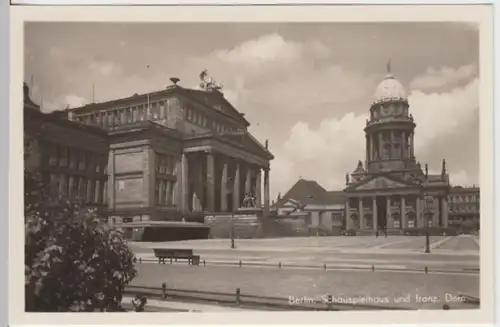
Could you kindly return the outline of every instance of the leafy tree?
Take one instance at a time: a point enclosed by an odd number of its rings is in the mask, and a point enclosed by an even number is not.
[[[25,164],[25,311],[55,312],[60,311],[93,311],[97,308],[111,310],[118,308],[124,288],[137,274],[134,265],[134,257],[127,245],[121,232],[109,227],[99,219],[95,209],[87,207],[81,202],[58,198],[51,196],[38,171]],[[38,147],[36,138],[25,134],[25,163],[27,163]]]

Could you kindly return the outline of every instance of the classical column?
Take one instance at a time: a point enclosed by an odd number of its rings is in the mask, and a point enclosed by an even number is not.
[[[270,183],[269,178],[270,180],[269,171],[270,170],[269,168],[265,168],[264,171],[264,215],[266,218],[269,212],[270,192]]]
[[[240,191],[240,164],[236,162],[236,167],[235,171],[233,189],[233,211],[235,211],[241,206]]]
[[[171,192],[172,194],[172,181],[168,180],[166,180],[165,183],[165,189],[164,198],[163,200],[164,204],[168,205],[168,206],[172,205]]]
[[[386,215],[386,228],[393,228],[393,226],[391,214],[391,200],[390,196],[387,196],[386,199],[386,206],[387,210]]]
[[[90,179],[88,179],[87,182],[87,187],[86,202],[91,203],[93,199],[92,199],[93,181]],[[60,186],[61,188],[61,183]]]
[[[372,207],[373,223],[373,229],[376,230],[378,229],[378,214],[377,210],[376,197],[373,197],[372,203]]]
[[[394,132],[392,129],[390,132],[390,158],[394,158],[395,156],[394,152],[395,148],[395,143]]]
[[[410,148],[410,157],[414,158],[414,132],[412,132],[410,138],[411,136],[410,145],[411,143]]]
[[[359,227],[360,229],[364,229],[364,215],[363,198],[361,197],[358,198],[359,214],[359,218],[360,216],[359,223]]]
[[[213,153],[209,152],[206,153],[207,161],[207,209],[210,213],[215,211],[215,161]]]
[[[84,199],[85,195],[83,192],[84,188],[83,186],[85,182],[84,178],[82,177],[81,176],[78,180],[78,185],[77,196]]]
[[[383,137],[382,132],[378,132],[378,159],[381,159],[383,154]]]
[[[367,168],[367,164],[370,160],[370,147],[369,136],[367,135],[365,135],[366,141],[366,154],[365,165],[365,169]]]
[[[370,134],[369,137],[370,152],[369,155],[370,156],[369,161],[373,161],[374,159],[374,139],[372,134]]]
[[[434,196],[433,199],[433,205],[434,209],[433,216],[433,226],[439,226],[439,221],[440,217],[439,206],[440,198],[436,196]]]
[[[346,229],[348,230],[352,228],[352,222],[350,212],[350,207],[349,198],[347,198],[345,206],[345,215]]]
[[[74,177],[72,176],[69,177],[68,186],[68,190],[69,198],[73,198],[75,195],[73,191],[74,189],[74,182],[75,184]]]
[[[424,225],[423,218],[421,210],[421,199],[418,195],[415,200],[416,204],[416,227],[421,228],[425,227]]]
[[[96,203],[100,203],[101,198],[100,185],[100,181],[98,180],[96,180],[95,184],[94,201]]]
[[[59,189],[58,191],[59,197],[63,197],[67,195],[66,178],[67,177],[63,174],[61,174],[59,180]]]
[[[401,199],[401,228],[407,228],[406,210],[406,203],[405,198],[402,194]]]
[[[158,200],[159,204],[166,204],[166,181],[164,180],[160,180],[159,189],[159,198]]]
[[[406,132],[403,131],[401,134],[401,158],[406,159],[407,155],[406,156],[407,143],[406,136]]]
[[[256,192],[255,196],[256,200],[256,206],[259,208],[261,208],[262,186],[262,179],[261,175],[262,175],[260,167],[259,169],[256,173],[256,183],[255,188]]]
[[[227,186],[228,178],[228,164],[226,160],[225,160],[223,164],[222,176],[221,181],[221,211],[223,212],[227,212],[228,210],[227,196],[228,194]]]
[[[250,193],[251,191],[251,167],[249,166],[247,166],[246,169],[245,187],[245,194]]]
[[[108,184],[107,180],[104,181],[103,192],[103,203],[106,204],[108,203],[108,193],[107,188],[108,190],[107,184]]]
[[[180,191],[177,193],[180,194],[181,199],[180,206],[181,212],[187,212],[189,207],[188,206],[189,200],[190,202],[189,195],[189,185],[188,176],[189,164],[187,156],[184,152],[181,156],[181,160],[180,183],[181,181],[180,187]]]
[[[443,196],[442,199],[442,227],[448,228],[448,201],[446,196]]]

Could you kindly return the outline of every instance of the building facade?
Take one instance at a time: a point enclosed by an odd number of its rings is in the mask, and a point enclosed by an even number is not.
[[[463,232],[469,233],[479,230],[480,226],[480,188],[475,186],[469,187],[456,186],[451,188],[448,199],[449,203],[449,225]]]
[[[113,222],[124,222],[156,220],[180,220],[192,213],[228,213],[236,211],[247,197],[254,198],[256,206],[263,209],[264,213],[269,212],[270,161],[273,157],[266,145],[261,144],[247,131],[250,124],[224,97],[219,86],[202,74],[202,89],[198,90],[184,88],[177,85],[178,79],[172,78],[172,84],[163,90],[102,103],[95,103],[66,111],[68,119],[83,125],[95,126],[107,132],[110,146],[107,156],[107,201],[110,217]]]
[[[44,185],[47,185],[51,196],[56,198],[77,199],[86,204],[97,208],[103,216],[107,214],[107,170],[109,145],[106,132],[96,127],[86,126],[60,118],[57,114],[42,113],[39,106],[32,102],[29,96],[29,87],[24,83],[24,136],[32,138],[31,152],[25,161],[25,169],[39,172]]]
[[[424,170],[416,159],[414,148],[414,143],[416,124],[412,116],[404,87],[390,72],[377,87],[369,110],[370,116],[364,129],[366,141],[366,151],[364,163],[359,161],[353,172],[346,175],[346,186],[344,190],[346,197],[346,230],[371,232],[382,230],[399,233],[409,229],[430,227],[447,228],[449,223],[449,203],[450,185],[445,160],[443,160],[440,174],[434,175],[429,174],[427,164]]]

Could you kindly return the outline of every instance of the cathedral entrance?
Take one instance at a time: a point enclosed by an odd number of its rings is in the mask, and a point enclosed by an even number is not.
[[[378,196],[377,198],[376,196],[377,214],[377,229],[381,230],[385,230],[387,225],[387,208],[386,197]]]

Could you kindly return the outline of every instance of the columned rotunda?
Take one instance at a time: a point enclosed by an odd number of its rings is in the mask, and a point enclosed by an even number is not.
[[[450,187],[444,159],[441,168],[441,174],[429,176],[426,164],[424,171],[415,156],[414,143],[416,124],[412,116],[404,87],[387,69],[389,73],[377,87],[370,108],[370,115],[364,130],[366,138],[366,157],[364,163],[360,160],[352,173],[346,175],[346,225],[346,230],[368,231],[387,230],[396,231],[405,229],[428,227],[448,227],[448,218],[447,197]]]

